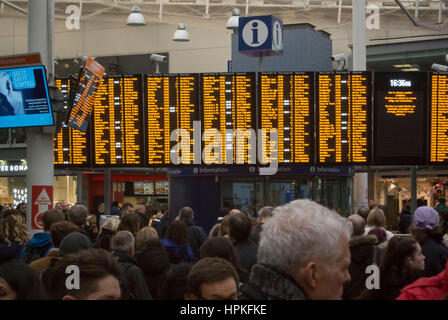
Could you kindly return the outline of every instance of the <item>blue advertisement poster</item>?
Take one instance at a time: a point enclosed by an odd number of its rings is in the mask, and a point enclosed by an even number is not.
[[[48,126],[54,124],[48,91],[44,66],[34,66],[32,67],[26,67],[10,69],[0,69],[0,128],[39,126]]]

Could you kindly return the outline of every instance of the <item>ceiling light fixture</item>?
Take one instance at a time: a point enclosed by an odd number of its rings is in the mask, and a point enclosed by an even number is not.
[[[143,15],[142,15],[140,7],[138,5],[134,5],[132,9],[132,11],[130,15],[128,16],[127,23],[128,26],[145,26],[145,20]]]
[[[184,23],[179,23],[178,28],[175,32],[173,36],[173,41],[182,42],[190,41],[188,32],[185,30],[185,26]]]
[[[232,30],[237,30],[239,25],[239,20],[241,13],[239,9],[238,8],[234,8],[232,12],[232,16],[228,19],[226,24],[226,28]]]

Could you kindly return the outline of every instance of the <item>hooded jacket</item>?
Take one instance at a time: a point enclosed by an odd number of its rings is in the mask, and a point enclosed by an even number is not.
[[[400,295],[396,300],[442,300],[448,293],[448,262],[445,267],[445,270],[436,276],[428,278],[421,278],[417,280],[411,284],[403,288]]]
[[[29,264],[34,261],[41,258],[46,256],[50,250],[53,248],[51,236],[49,233],[41,232],[33,235],[26,246],[23,250],[21,256],[22,260],[26,263]]]
[[[161,295],[161,289],[166,277],[167,272],[169,271],[171,266],[169,256],[164,248],[149,248],[141,252],[136,253],[135,257],[137,264],[142,270],[144,274],[147,285],[151,295],[155,300],[160,299]]]
[[[367,266],[372,264],[375,257],[375,248],[377,240],[376,236],[372,235],[365,235],[361,236],[357,236],[352,238],[349,243],[351,255],[351,263],[349,267],[349,272],[352,280],[344,286],[343,300],[348,300],[353,299],[360,295],[365,287],[365,282],[369,274],[365,273]],[[376,264],[380,265],[381,251],[377,246],[376,251]]]

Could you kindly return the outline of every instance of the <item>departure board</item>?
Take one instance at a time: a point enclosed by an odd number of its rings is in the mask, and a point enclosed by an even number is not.
[[[103,77],[105,69],[97,62],[93,58],[89,57],[88,58],[85,65],[81,70],[74,100],[69,116],[68,125],[73,128],[86,132],[89,123],[94,100],[95,93],[100,82]]]
[[[428,74],[424,72],[375,72],[374,79],[375,94],[374,113],[374,143],[375,165],[417,165],[426,163],[427,117],[427,94]]]
[[[255,116],[256,104],[256,84],[255,73],[221,73],[217,74],[202,74],[200,79],[201,83],[201,92],[203,147],[203,164],[256,164],[256,120]]]
[[[67,167],[71,166],[78,167],[90,167],[91,164],[90,159],[90,143],[89,136],[87,133],[71,128],[64,122],[62,122],[61,126],[55,135],[54,140],[54,165],[58,167]],[[69,78],[61,78],[55,80],[57,88],[61,91],[64,96],[64,109],[67,110],[68,101],[71,87]]]
[[[259,75],[259,129],[266,130],[267,138],[262,141],[262,163],[269,163],[276,153],[279,164],[288,164],[290,163],[307,165],[314,164],[314,73],[308,72],[297,72],[295,73],[263,73]],[[269,136],[270,129],[278,130],[278,141],[274,143],[272,151]]]
[[[335,73],[317,73],[317,114],[316,118],[317,128],[317,163],[321,165],[324,164],[368,164],[370,160],[371,148],[370,149],[371,103],[371,74],[368,72],[339,72]]]
[[[197,133],[200,139],[199,106],[199,76],[186,74],[179,75],[173,74],[165,75],[146,75],[144,85],[145,89],[146,141],[147,165],[152,166],[165,166],[183,164],[200,164],[200,147],[197,151],[197,146],[200,146],[200,142],[195,146],[196,140],[194,136],[194,121],[198,121]],[[171,161],[171,153],[173,153],[173,161]]]
[[[430,163],[444,163],[448,162],[448,74],[442,74],[432,73],[430,76],[430,86],[431,84],[430,97],[431,101],[430,108]]]
[[[142,80],[142,75],[136,75],[134,76],[126,76],[108,77],[101,80],[95,96],[92,118],[93,123],[92,132],[94,145],[93,152],[93,158],[94,166],[105,167],[112,167],[143,166],[144,162],[143,115]]]

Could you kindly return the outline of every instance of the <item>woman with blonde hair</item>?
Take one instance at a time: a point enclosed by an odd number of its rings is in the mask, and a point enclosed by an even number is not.
[[[96,245],[97,248],[101,248],[106,250],[110,250],[110,243],[112,238],[115,234],[116,233],[121,221],[118,217],[112,217],[111,219],[107,220],[101,228],[97,238]]]
[[[379,208],[376,207],[371,210],[370,211],[367,217],[367,221],[364,235],[367,235],[372,229],[379,228],[385,231],[386,233],[387,240],[390,240],[394,235],[393,233],[387,230],[386,229],[386,217],[383,210]]]
[[[135,245],[135,249],[136,251],[145,249],[147,244],[150,239],[159,239],[156,229],[150,226],[147,226],[143,228],[137,233]]]
[[[8,215],[0,220],[0,263],[10,260],[19,258],[22,251],[24,247],[29,239],[29,235],[27,229],[25,221],[21,215],[17,214]]]

